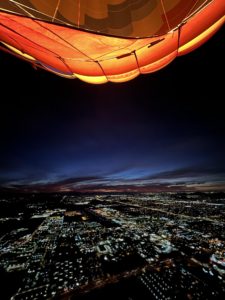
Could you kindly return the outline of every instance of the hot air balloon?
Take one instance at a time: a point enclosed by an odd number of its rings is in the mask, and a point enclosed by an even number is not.
[[[188,53],[198,47],[208,39],[221,27],[225,20],[225,0],[219,0],[47,0],[12,0],[0,1],[0,46],[2,50],[9,52],[32,63],[35,67],[39,67],[67,78],[78,78],[86,82],[98,84],[108,82],[122,82],[130,80],[141,74],[154,72],[164,67],[178,56]]]

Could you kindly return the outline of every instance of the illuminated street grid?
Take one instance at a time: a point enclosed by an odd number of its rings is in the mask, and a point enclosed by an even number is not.
[[[105,299],[113,299],[116,294],[107,295],[107,287],[113,289],[122,284],[123,287],[117,287],[120,299],[132,300],[143,299],[225,299],[225,194],[207,193],[164,193],[152,194],[102,194],[72,195],[72,194],[1,196],[0,241],[0,276],[5,288],[4,295],[5,299],[19,300],[32,299],[94,299],[96,291],[105,294]],[[127,282],[130,287],[126,288]]]

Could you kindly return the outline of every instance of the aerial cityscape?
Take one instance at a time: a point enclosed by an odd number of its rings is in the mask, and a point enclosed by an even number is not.
[[[0,145],[0,300],[225,300],[225,154],[224,81],[225,26],[225,0],[170,0],[164,1],[142,0],[66,1],[10,0],[0,2],[0,56],[1,76]],[[76,11],[70,8],[76,4]]]
[[[30,299],[122,299],[126,300],[151,299],[225,299],[225,193],[172,192],[170,193],[98,193],[80,194],[76,193],[60,194],[1,194],[0,205],[0,257],[1,299],[21,300]]]

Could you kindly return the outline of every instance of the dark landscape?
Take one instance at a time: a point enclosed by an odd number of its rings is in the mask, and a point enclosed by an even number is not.
[[[224,299],[225,293],[225,193],[209,193],[190,192],[178,193],[92,193],[16,194],[2,193],[0,201],[0,269],[3,299],[77,299],[81,300],[104,299],[122,299],[126,300],[151,299]]]

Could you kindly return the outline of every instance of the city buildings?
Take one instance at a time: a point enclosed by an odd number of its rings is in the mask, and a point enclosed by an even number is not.
[[[0,271],[3,299],[19,300],[32,299],[111,299],[115,298],[128,300],[144,299],[224,299],[225,291],[225,193],[175,193],[121,194],[114,194],[62,194],[2,195],[0,203],[0,234]]]

